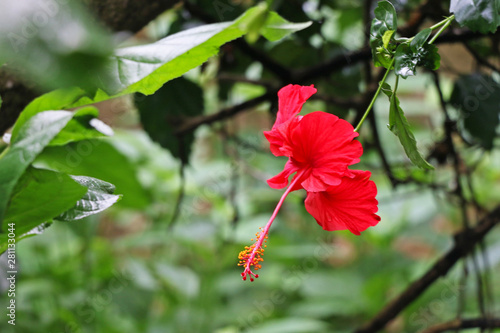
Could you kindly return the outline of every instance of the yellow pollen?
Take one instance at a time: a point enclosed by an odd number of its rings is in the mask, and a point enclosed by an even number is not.
[[[244,250],[240,251],[238,257],[239,261],[238,266],[244,266],[247,273],[243,273],[242,274],[246,280],[246,274],[250,274],[250,280],[253,281],[252,275],[258,278],[258,275],[251,273],[251,266],[256,271],[262,268],[262,266],[260,263],[264,261],[262,257],[265,251],[264,248],[268,245],[261,244],[258,249],[256,247],[262,235],[262,231],[257,233],[254,245],[249,246],[245,246]],[[268,235],[265,235],[263,243],[267,242]],[[261,230],[263,229],[259,228]],[[251,240],[254,241],[254,239]]]

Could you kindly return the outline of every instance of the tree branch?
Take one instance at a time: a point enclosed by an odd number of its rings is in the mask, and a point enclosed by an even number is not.
[[[435,325],[428,328],[419,333],[437,333],[460,329],[481,328],[481,329],[494,328],[500,328],[500,318],[477,318],[473,319],[457,319],[447,322]]]
[[[273,98],[276,96],[277,91],[272,91],[264,94],[258,97],[254,98],[242,103],[223,109],[216,113],[212,114],[188,118],[180,126],[177,130],[175,134],[180,135],[194,130],[200,126],[206,124],[210,124],[214,122],[222,120],[232,116],[240,112],[253,107]]]
[[[441,276],[445,276],[450,269],[456,264],[458,260],[468,255],[493,227],[500,222],[500,204],[473,228],[464,230],[455,235],[455,245],[443,256],[419,279],[413,282],[407,289],[391,302],[366,324],[356,330],[355,333],[361,333],[376,332],[384,327],[404,309],[416,299]]]

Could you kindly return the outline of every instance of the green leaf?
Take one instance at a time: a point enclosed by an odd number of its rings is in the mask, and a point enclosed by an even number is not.
[[[416,67],[420,65],[432,70],[438,69],[440,65],[440,58],[437,47],[435,45],[426,43],[419,47],[421,41],[414,43],[412,40],[413,45],[404,43],[399,45],[396,50],[394,67],[396,75],[406,78],[410,76],[416,75]]]
[[[267,3],[262,2],[253,8],[252,15],[249,16],[249,19],[245,20],[245,22],[240,25],[240,29],[246,32],[244,37],[248,43],[254,43],[259,38],[261,34],[260,32],[264,25],[267,19],[268,13],[268,7]]]
[[[270,12],[268,13],[266,22],[261,30],[261,34],[270,41],[277,41],[295,32],[302,30],[311,26],[312,22],[294,23],[290,22],[283,18],[275,12]]]
[[[50,145],[63,145],[69,142],[100,137],[113,134],[112,129],[101,121],[97,119],[98,115],[98,110],[94,107],[88,107],[82,108],[73,113],[73,117],[65,127],[50,143]],[[13,128],[11,140],[15,140],[18,134],[19,130],[29,118],[41,112],[49,110],[59,110],[71,107],[80,99],[87,95],[81,88],[71,88],[69,89],[59,89],[45,94],[35,99],[22,111]]]
[[[421,31],[416,35],[415,36],[410,43],[410,47],[411,49],[414,53],[418,52],[420,48],[424,46],[425,43],[430,35],[432,31],[430,28],[426,28]]]
[[[459,125],[464,133],[464,137],[468,138],[472,143],[476,143],[490,151],[493,147],[494,140],[498,133],[496,129],[499,123],[500,109],[500,84],[494,80],[491,76],[476,74],[470,75],[462,75],[455,83],[454,88],[449,102],[459,111]]]
[[[389,48],[389,45],[396,31],[394,30],[386,30],[382,37],[383,46],[385,49]]]
[[[0,63],[4,62],[19,69],[21,73],[44,88],[56,89],[60,87],[77,86],[90,90],[95,90],[100,83],[107,80],[104,75],[109,57],[112,53],[113,44],[110,35],[100,27],[82,4],[77,1],[35,0],[24,0],[12,2],[0,1],[0,50]]]
[[[55,146],[47,147],[35,162],[49,168],[69,174],[93,177],[112,183],[116,186],[116,191],[123,195],[123,199],[118,204],[122,206],[139,209],[144,208],[149,202],[149,197],[138,180],[135,168],[125,156],[120,152],[107,139],[94,139],[90,140],[84,140],[70,143],[64,146]]]
[[[186,134],[181,137],[176,136],[175,131],[178,125],[187,117],[193,117],[203,114],[204,107],[203,92],[201,88],[193,82],[181,77],[167,83],[154,94],[151,96],[136,95],[136,104],[140,114],[142,124],[151,139],[170,151],[174,157],[179,158],[184,162],[188,161],[189,155],[194,138],[194,133],[190,133]]]
[[[150,95],[160,88],[166,82],[180,76],[189,70],[202,64],[209,58],[217,54],[220,46],[243,35],[248,27],[248,23],[256,19],[255,15],[257,11],[261,15],[266,14],[257,8],[252,8],[234,21],[204,25],[174,34],[152,44],[124,48],[116,50],[115,55],[112,60],[111,70],[114,83],[110,90],[112,94],[140,92],[146,95]]]
[[[494,33],[500,24],[500,1],[496,0],[451,0],[450,5],[450,12],[454,13],[457,22],[462,26],[466,26],[473,31],[478,31],[484,34],[489,32]]]
[[[397,29],[397,14],[392,4],[387,1],[380,1],[374,11],[375,17],[372,21],[370,32],[370,46],[372,50],[372,53],[375,66],[382,66],[386,68],[389,68],[391,61],[393,51],[395,47],[391,42]]]
[[[29,167],[19,180],[13,191],[5,216],[3,223],[3,230],[6,231],[8,223],[16,223],[16,233],[21,234],[28,232],[40,224],[50,220],[74,206],[76,202],[84,196],[87,191],[86,187],[81,185],[69,176],[65,174],[57,172]]]
[[[119,195],[114,195],[115,187],[114,185],[104,181],[95,178],[82,176],[71,176],[72,179],[81,185],[86,187],[88,190],[82,198],[76,202],[75,206],[56,217],[57,220],[68,221],[81,219],[91,215],[96,214],[108,208],[117,202],[122,197]]]
[[[98,119],[98,110],[94,107],[89,106],[80,109],[75,112],[73,118],[68,123],[49,144],[51,146],[60,145],[64,145],[71,142],[113,135],[113,130],[107,125]]]
[[[20,129],[28,119],[34,116],[34,115],[43,111],[54,110],[63,110],[68,108],[74,104],[77,100],[86,95],[85,91],[79,88],[68,88],[64,89],[58,89],[45,94],[35,99],[26,106],[17,119],[12,131],[12,139],[15,140]]]
[[[389,124],[388,128],[398,137],[408,157],[413,164],[423,169],[434,169],[434,167],[426,161],[418,150],[416,140],[412,132],[409,124],[400,106],[400,102],[395,93],[390,96]]]
[[[11,140],[11,146],[5,151],[4,151],[0,160],[0,220],[2,222],[11,193],[20,177],[31,163],[70,120],[72,116],[72,112],[62,111],[46,111],[35,115],[31,118],[20,128],[17,136]]]

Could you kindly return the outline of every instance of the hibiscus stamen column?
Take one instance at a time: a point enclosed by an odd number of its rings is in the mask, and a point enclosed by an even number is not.
[[[294,187],[306,170],[302,170],[296,174],[295,178],[288,187],[280,199],[273,213],[265,227],[256,233],[256,242],[250,246],[246,246],[244,250],[240,252],[238,256],[239,260],[238,266],[244,266],[244,270],[241,274],[243,280],[246,280],[248,275],[250,277],[250,281],[254,282],[254,278],[260,277],[251,270],[251,266],[256,271],[262,267],[260,263],[264,260],[262,257],[264,253],[266,245],[262,245],[267,241],[269,230],[279,211],[285,199]]]

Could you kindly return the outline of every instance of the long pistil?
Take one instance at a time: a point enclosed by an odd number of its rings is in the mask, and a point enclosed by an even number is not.
[[[285,199],[297,182],[299,182],[302,175],[304,174],[305,170],[303,170],[298,172],[295,178],[288,187],[280,199],[272,215],[264,228],[256,234],[256,242],[250,247],[246,246],[244,250],[240,252],[238,257],[240,261],[237,265],[246,267],[245,268],[241,275],[244,281],[250,275],[250,281],[254,281],[254,278],[258,278],[258,274],[255,274],[251,269],[252,265],[256,271],[262,267],[260,263],[264,260],[262,256],[265,250],[266,245],[262,245],[267,239],[269,230],[279,211]]]

